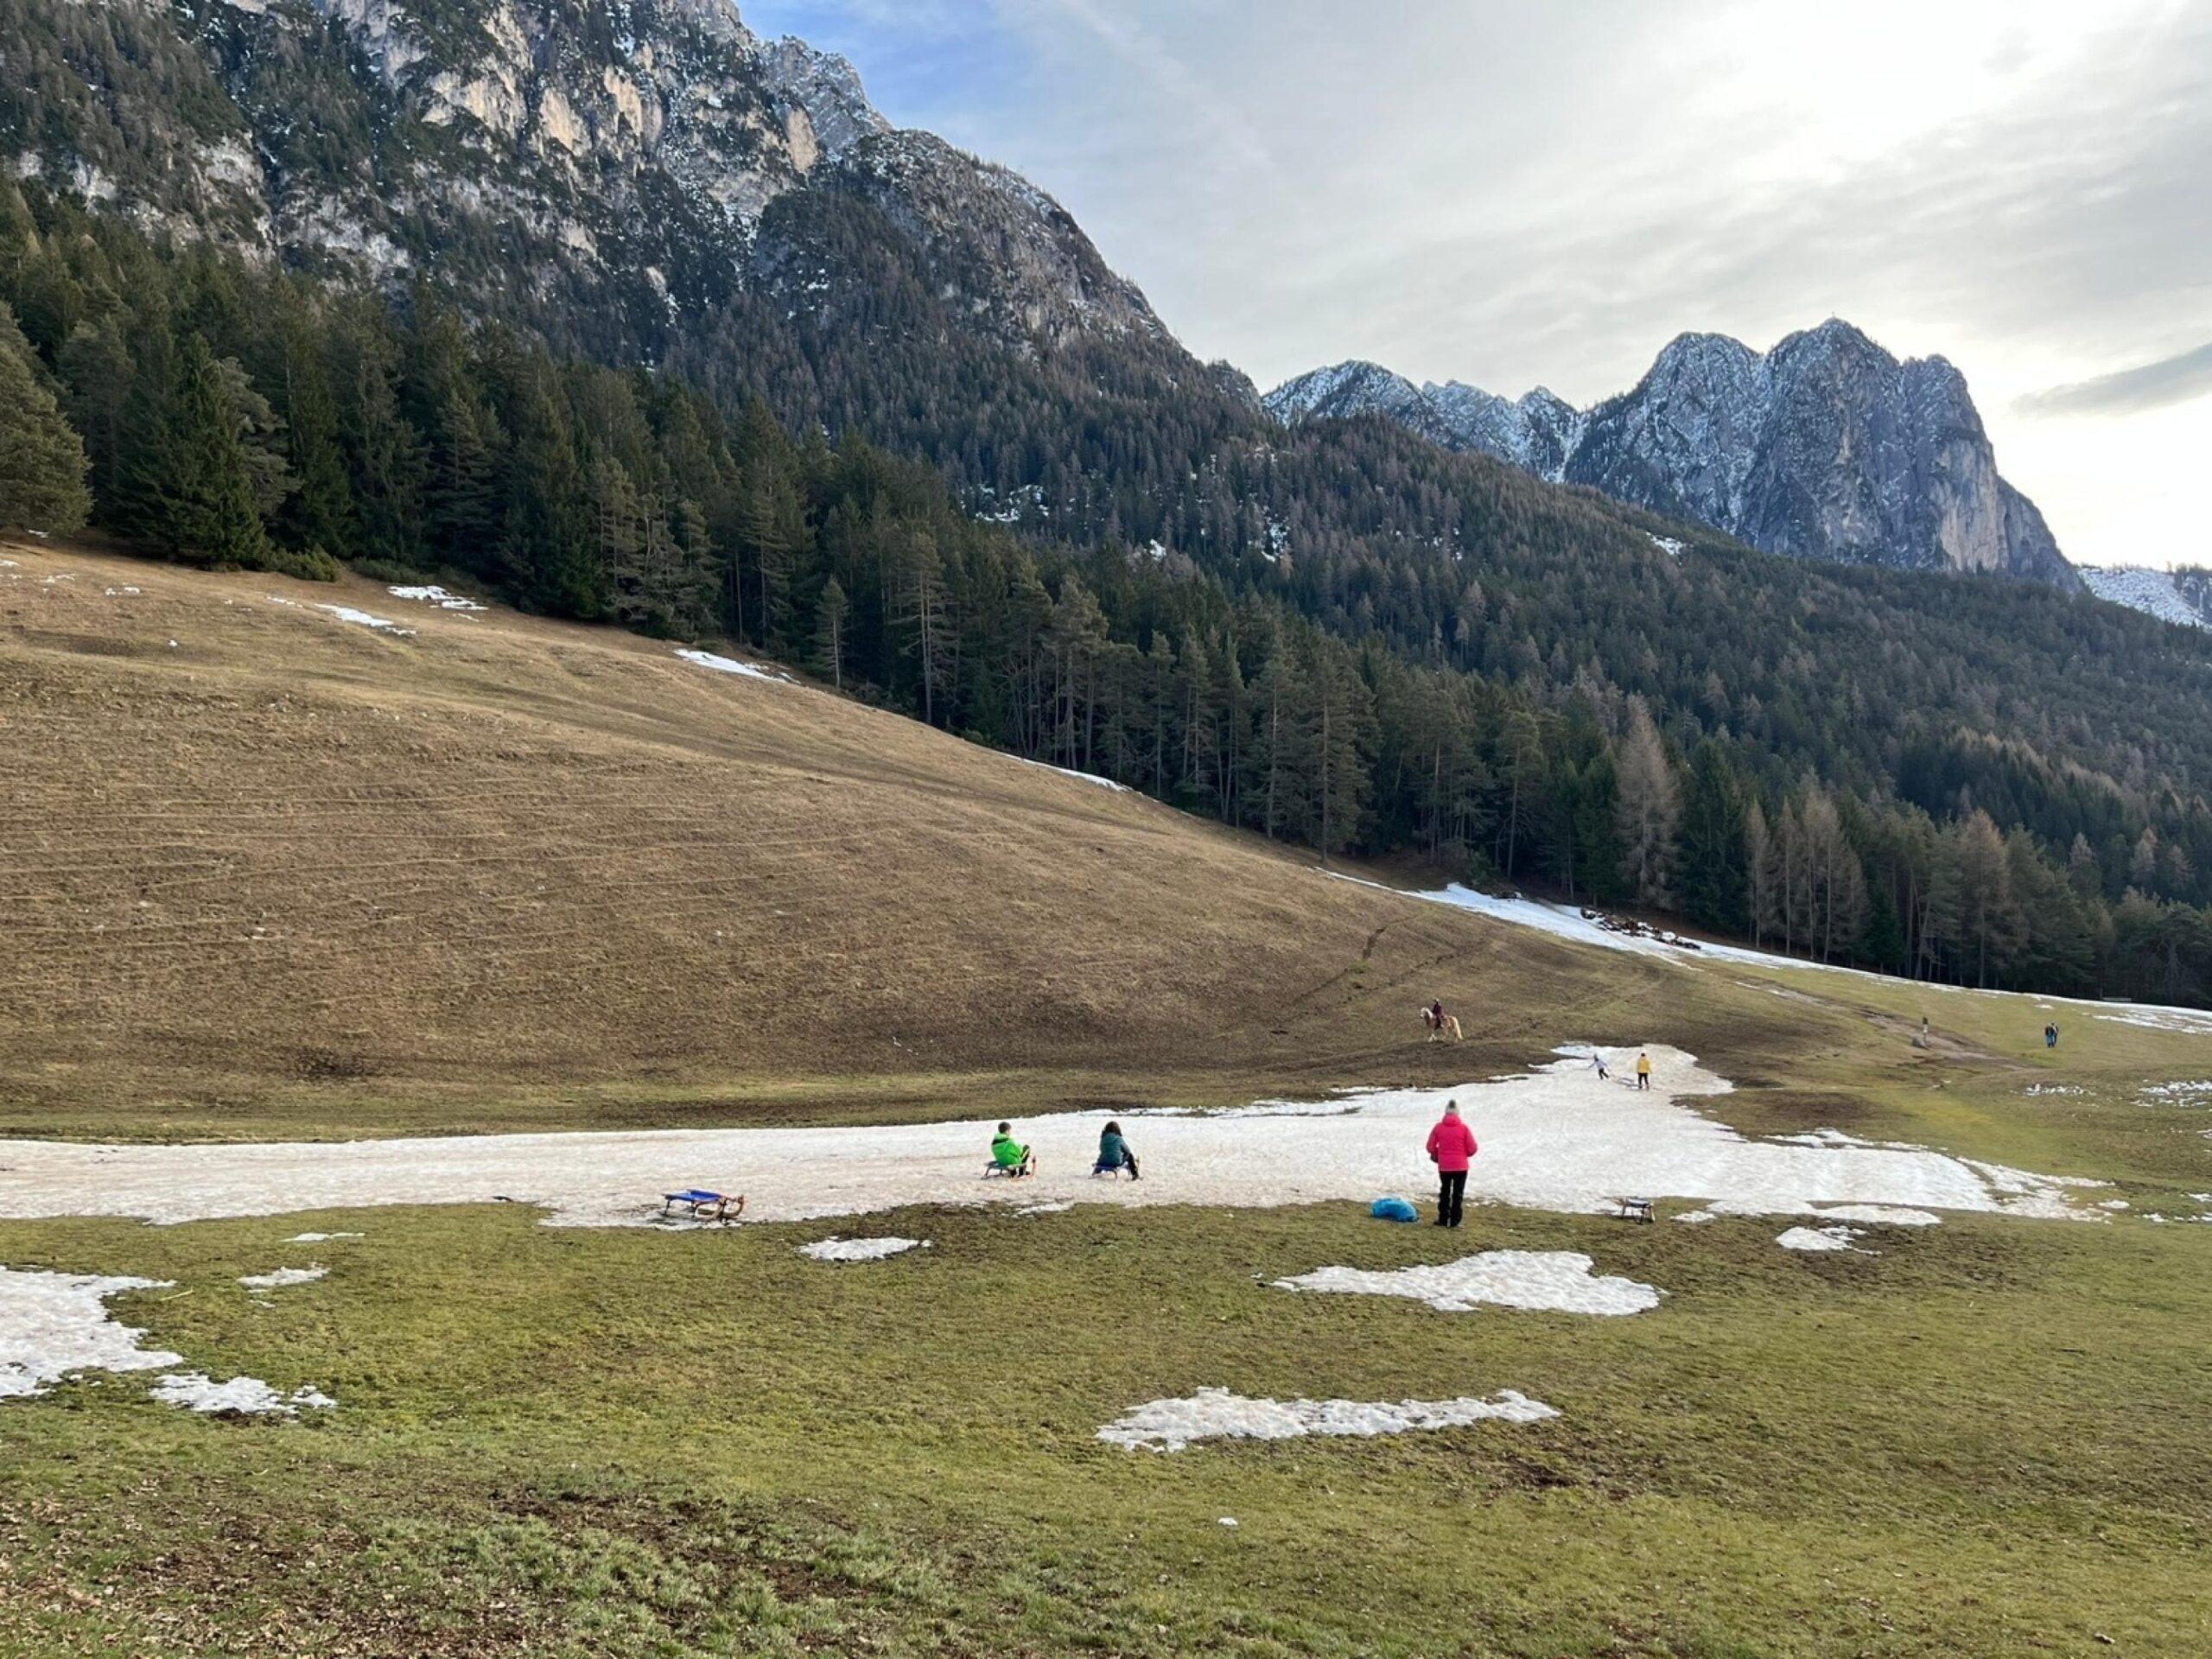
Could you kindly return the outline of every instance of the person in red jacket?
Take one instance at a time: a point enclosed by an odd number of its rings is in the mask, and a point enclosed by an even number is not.
[[[1426,1151],[1440,1172],[1440,1198],[1435,1226],[1458,1228],[1461,1224],[1465,1189],[1471,1162],[1478,1147],[1472,1131],[1459,1115],[1456,1102],[1451,1102],[1428,1136]]]

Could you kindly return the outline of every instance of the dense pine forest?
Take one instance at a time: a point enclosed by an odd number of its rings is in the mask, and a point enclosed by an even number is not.
[[[426,294],[399,300],[283,274],[205,247],[158,247],[124,224],[11,188],[0,218],[0,524],[65,532],[86,522],[162,557],[302,575],[441,573],[535,610],[685,639],[728,639],[806,668],[826,684],[1021,755],[1106,775],[1190,810],[1332,853],[1400,857],[1444,874],[1536,886],[1584,902],[1642,907],[1805,956],[1974,984],[2203,1001],[2212,995],[2212,818],[2196,789],[2211,756],[2212,670],[2155,623],[2023,584],[1827,569],[1765,557],[1366,423],[1280,435],[1154,430],[1151,454],[1084,458],[1037,441],[1025,462],[992,450],[928,467],[871,443],[858,406],[795,425],[774,385],[787,363],[645,371],[557,356],[537,333],[464,318]],[[917,404],[892,402],[888,440],[921,445]]]

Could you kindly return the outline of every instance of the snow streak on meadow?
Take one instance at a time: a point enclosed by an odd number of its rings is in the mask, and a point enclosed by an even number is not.
[[[2102,1218],[2074,1201],[2071,1188],[2095,1184],[2011,1169],[1904,1144],[1866,1145],[1841,1135],[1750,1140],[1694,1109],[1729,1086],[1680,1051],[1653,1047],[1657,1086],[1647,1093],[1597,1076],[1585,1047],[1529,1075],[1449,1090],[1385,1090],[1348,1094],[1325,1103],[1267,1103],[1221,1114],[1123,1116],[1147,1173],[1141,1183],[1090,1179],[1103,1113],[1072,1113],[1024,1121],[1017,1131],[1037,1151],[1038,1177],[1020,1182],[983,1180],[992,1120],[904,1126],[517,1135],[332,1143],[105,1146],[46,1141],[0,1142],[0,1219],[115,1215],[162,1223],[400,1205],[517,1202],[541,1206],[556,1225],[652,1224],[666,1192],[696,1185],[748,1196],[747,1220],[791,1221],[860,1215],[924,1204],[1100,1202],[1267,1207],[1425,1192],[1433,1178],[1421,1149],[1428,1127],[1454,1098],[1481,1141],[1468,1195],[1478,1200],[1573,1213],[1608,1213],[1624,1193],[1696,1202],[1726,1211],[1815,1217],[1834,1205]]]

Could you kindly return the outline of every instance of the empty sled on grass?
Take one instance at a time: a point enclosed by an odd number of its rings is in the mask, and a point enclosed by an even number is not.
[[[716,1222],[726,1224],[735,1222],[742,1213],[746,1202],[744,1194],[731,1196],[696,1188],[664,1194],[664,1217],[670,1215],[677,1205],[684,1205],[690,1217],[696,1220]]]
[[[1621,1197],[1614,1200],[1618,1204],[1619,1218],[1649,1224],[1655,1220],[1654,1200],[1649,1198]]]

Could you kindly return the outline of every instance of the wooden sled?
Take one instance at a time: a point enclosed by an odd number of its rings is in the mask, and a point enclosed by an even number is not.
[[[677,1205],[685,1205],[690,1218],[727,1224],[737,1222],[746,1205],[745,1195],[730,1196],[700,1189],[687,1189],[680,1192],[664,1194],[664,1217],[670,1215]]]

